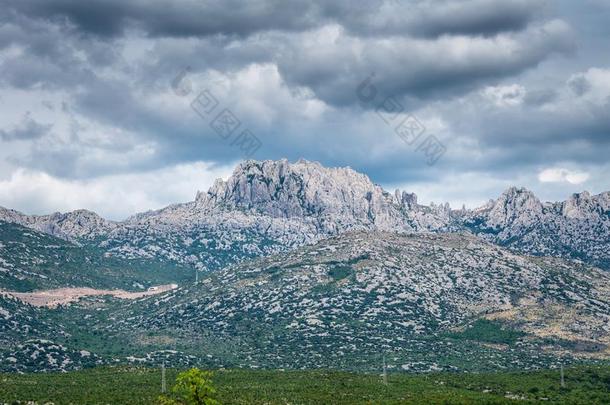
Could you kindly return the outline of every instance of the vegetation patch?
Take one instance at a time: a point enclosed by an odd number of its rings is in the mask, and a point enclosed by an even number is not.
[[[517,399],[528,402],[588,404],[610,403],[610,366],[565,368],[565,386],[561,386],[560,371],[556,369],[516,373],[441,373],[419,374],[387,373],[387,384],[383,384],[381,375],[329,371],[325,370],[295,371],[217,370],[214,374],[191,370],[179,376],[182,370],[166,369],[168,395],[161,397],[162,372],[160,368],[124,367],[104,367],[64,373],[0,374],[0,400],[9,403],[53,403],[57,405],[68,404],[145,404],[173,403],[188,404],[195,396],[204,403],[239,404],[404,404],[498,404],[513,403]]]
[[[447,337],[460,340],[469,340],[500,344],[513,344],[518,340],[522,338],[526,335],[524,332],[514,330],[506,327],[501,322],[484,319],[479,319],[467,326],[464,331],[460,332],[448,333]]]
[[[339,265],[330,269],[328,273],[329,277],[330,277],[335,281],[339,281],[343,279],[347,278],[353,274],[354,272],[351,266],[347,265]]]

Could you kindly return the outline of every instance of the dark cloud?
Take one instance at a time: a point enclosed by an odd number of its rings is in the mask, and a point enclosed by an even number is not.
[[[38,87],[61,89],[70,89],[90,82],[96,78],[95,70],[109,66],[117,62],[118,55],[114,45],[94,38],[85,38],[72,34],[62,26],[50,23],[46,21],[36,20],[14,12],[9,11],[5,17],[7,21],[0,25],[0,49],[12,49],[19,50],[9,57],[0,59],[0,83],[23,89]]]
[[[437,1],[427,3],[427,9],[422,13],[425,17],[420,19],[416,32],[421,32],[430,36],[437,36],[445,34],[482,35],[494,35],[500,32],[522,30],[542,11],[543,3],[539,1],[512,1],[498,2],[486,0],[474,0],[476,1],[456,2],[445,1],[443,5]]]
[[[58,0],[7,1],[0,22],[0,99],[7,114],[17,117],[32,109],[17,127],[0,121],[0,146],[7,162],[15,167],[35,169],[60,178],[85,180],[106,175],[148,171],[203,160],[215,166],[243,158],[240,151],[213,131],[207,121],[198,116],[188,104],[198,92],[211,86],[223,107],[228,108],[264,143],[254,158],[296,160],[302,157],[329,165],[354,167],[381,183],[429,182],[466,173],[506,177],[508,173],[527,173],[566,162],[576,165],[603,165],[607,158],[610,127],[607,119],[610,93],[604,73],[610,66],[604,19],[610,9],[597,0],[588,0],[582,5],[566,1],[487,0],[287,1],[103,0],[80,1]],[[415,114],[427,127],[426,135],[437,135],[448,149],[444,157],[432,168],[414,146],[406,145],[374,111],[387,97],[393,97],[408,113]],[[183,98],[172,91],[169,83],[188,65],[191,93]],[[377,94],[368,102],[358,97],[358,86],[368,77]],[[31,117],[45,117],[45,125]]]
[[[11,129],[0,129],[0,140],[5,141],[17,141],[34,140],[42,137],[49,133],[53,126],[49,124],[42,124],[33,119],[28,112],[22,119],[18,125]]]
[[[392,1],[372,3],[298,1],[234,2],[97,1],[47,0],[10,4],[14,42],[25,47],[27,52],[0,65],[4,81],[18,87],[41,85],[63,87],[95,81],[95,70],[123,62],[115,47],[124,45],[126,29],[138,26],[146,36],[158,37],[147,64],[133,67],[132,77],[147,84],[159,75],[186,65],[202,71],[213,69],[232,71],[253,63],[276,63],[288,85],[311,88],[321,100],[334,105],[355,105],[354,88],[372,72],[376,73],[376,84],[383,95],[411,98],[445,97],[469,91],[479,85],[517,74],[540,63],[554,53],[570,51],[572,47],[569,27],[560,21],[529,24],[540,12],[542,2],[482,0],[469,0],[460,2]],[[115,48],[110,43],[81,34],[92,34],[113,38]],[[172,37],[200,37],[198,41],[181,42],[171,41]],[[74,53],[77,49],[86,59]]]
[[[301,31],[316,28],[329,23],[341,24],[354,33],[365,35],[409,35],[435,37],[446,34],[489,35],[522,29],[539,14],[543,5],[543,1],[505,0],[468,0],[459,2],[422,0],[353,1],[339,0],[333,2],[296,0],[243,1],[237,0],[215,1],[201,1],[189,0],[178,2],[167,0],[92,0],[85,2],[74,0],[37,0],[25,2],[16,0],[9,7],[31,16],[73,25],[81,32],[106,37],[120,37],[130,28],[139,29],[152,37],[200,37],[218,35],[235,35],[243,37],[259,32],[272,30]]]
[[[84,33],[107,37],[118,37],[123,35],[128,28],[139,29],[152,37],[178,37],[224,35],[233,35],[244,36],[260,31],[266,31],[271,29],[288,30],[299,30],[306,29],[321,23],[317,4],[299,0],[295,1],[246,2],[233,0],[223,1],[200,1],[190,0],[178,2],[166,0],[135,0],[131,1],[113,0],[94,0],[86,2],[67,0],[41,0],[26,2],[14,1],[10,7],[27,15],[73,25],[78,30]]]
[[[503,32],[517,31],[523,29],[532,21],[544,14],[545,4],[541,1],[512,0],[500,2],[492,0],[467,0],[463,1],[435,0],[425,1],[382,0],[367,2],[334,2],[327,7],[327,14],[352,33],[364,35],[403,35],[434,38],[444,35],[490,36]]]
[[[277,61],[280,71],[288,82],[312,88],[319,98],[333,105],[352,105],[357,103],[355,91],[359,84],[373,74],[372,82],[381,97],[395,97],[427,99],[460,95],[486,83],[494,83],[504,78],[516,75],[539,64],[553,54],[570,52],[573,48],[569,26],[559,21],[554,21],[514,34],[508,34],[492,38],[470,37],[445,37],[433,40],[404,38],[362,40],[336,33],[337,38],[288,48],[288,54],[282,55]]]

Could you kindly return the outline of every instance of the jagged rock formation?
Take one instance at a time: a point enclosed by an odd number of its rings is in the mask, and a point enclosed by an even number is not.
[[[406,222],[400,210],[404,205],[393,196],[371,182],[369,178],[348,168],[324,168],[318,163],[312,163],[302,160],[294,164],[284,161],[246,162],[238,167],[228,181],[218,180],[207,193],[199,193],[196,202],[199,206],[214,210],[220,208],[258,213],[276,218],[295,218],[304,219],[313,224],[318,232],[333,234],[352,229],[411,230],[415,228]],[[405,196],[405,204],[409,201]]]
[[[136,215],[120,223],[106,221],[88,210],[45,216],[27,216],[11,210],[0,209],[0,220],[13,222],[74,241],[89,243],[93,241],[111,254],[127,258],[153,258],[187,264],[203,269],[216,269],[244,259],[277,253],[348,231],[359,230],[374,230],[400,232],[445,232],[468,231],[515,250],[537,255],[550,255],[578,259],[610,269],[610,191],[593,197],[587,193],[576,194],[564,202],[542,203],[530,192],[524,189],[511,188],[485,206],[472,210],[451,210],[448,204],[425,206],[418,204],[416,195],[397,190],[394,194],[385,191],[366,176],[348,168],[326,168],[318,163],[301,160],[295,163],[280,161],[248,161],[241,163],[227,181],[219,180],[206,192],[198,192],[194,201]]]
[[[565,202],[543,203],[529,190],[513,188],[506,191],[498,199],[479,209],[466,212],[456,218],[468,229],[480,236],[494,242],[528,254],[555,256],[579,259],[607,269],[610,268],[610,191],[592,197],[588,192],[573,195]]]
[[[450,213],[448,206],[434,208],[418,206],[415,195],[397,191],[395,195],[386,192],[367,177],[349,168],[325,168],[319,164],[302,160],[292,164],[285,160],[260,162],[248,161],[239,165],[227,181],[217,180],[208,192],[198,192],[195,201],[135,215],[122,223],[106,235],[101,245],[111,253],[130,258],[143,257],[177,261],[203,269],[216,269],[241,260],[278,253],[334,235],[351,230],[382,230],[403,232],[424,231],[448,231],[454,229],[448,220]]]
[[[136,226],[143,223],[160,227],[165,226],[209,222],[217,215],[229,213],[233,215],[244,214],[258,218],[281,219],[278,224],[293,221],[313,232],[331,236],[351,229],[401,231],[437,230],[446,228],[446,221],[442,218],[449,212],[448,205],[435,208],[418,206],[416,195],[397,191],[393,196],[374,183],[367,177],[349,168],[325,168],[318,163],[301,160],[292,164],[285,160],[260,162],[248,161],[240,164],[227,181],[217,180],[208,192],[198,192],[195,201],[191,203],[174,205],[162,210],[138,214],[125,222]]]

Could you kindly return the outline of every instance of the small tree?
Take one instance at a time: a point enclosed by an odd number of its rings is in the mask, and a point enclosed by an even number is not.
[[[212,373],[208,371],[203,371],[196,368],[180,373],[176,379],[176,383],[172,389],[172,397],[168,397],[163,395],[158,398],[161,405],[221,405],[218,401],[213,398],[216,392],[211,382]]]

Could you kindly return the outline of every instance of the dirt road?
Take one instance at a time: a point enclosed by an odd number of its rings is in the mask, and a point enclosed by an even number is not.
[[[123,290],[101,290],[90,288],[62,288],[50,290],[44,290],[25,293],[5,291],[0,291],[0,294],[11,296],[36,307],[46,307],[51,308],[77,301],[82,297],[110,295],[122,299],[135,299],[147,296],[159,294],[177,288],[177,284],[170,284],[153,287],[146,291],[138,292],[130,292]]]

